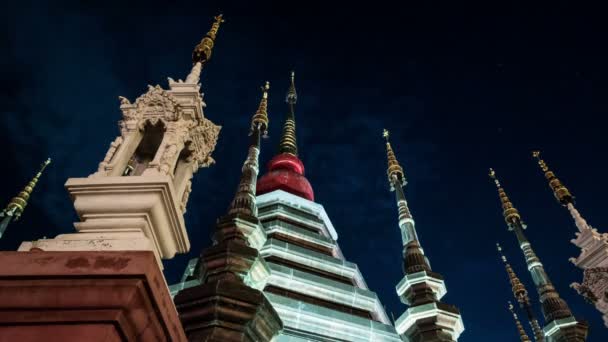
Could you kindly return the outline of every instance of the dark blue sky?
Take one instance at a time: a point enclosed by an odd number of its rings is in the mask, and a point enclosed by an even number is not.
[[[24,185],[47,155],[54,158],[21,221],[12,225],[0,242],[0,249],[16,249],[20,242],[73,231],[74,211],[63,185],[68,177],[85,177],[94,171],[117,133],[119,94],[132,100],[146,91],[146,84],[166,85],[166,77],[183,78],[189,72],[191,50],[209,28],[213,15],[222,10],[227,20],[220,30],[214,54],[202,77],[207,117],[223,127],[214,156],[218,164],[196,174],[186,219],[193,250],[166,263],[166,275],[170,283],[177,281],[188,259],[210,244],[210,232],[217,217],[224,213],[234,192],[246,150],[248,121],[256,107],[261,83],[270,80],[270,139],[264,142],[261,159],[265,164],[274,154],[286,108],[283,101],[290,69],[296,68],[299,97],[297,114],[300,154],[319,203],[324,205],[339,234],[339,242],[348,260],[358,263],[370,287],[377,292],[389,311],[398,317],[404,310],[393,289],[401,277],[401,249],[393,194],[388,192],[385,174],[386,158],[380,130],[391,129],[393,145],[409,179],[406,192],[422,243],[435,271],[444,274],[449,292],[444,301],[460,307],[466,328],[461,341],[513,341],[518,337],[505,303],[512,298],[505,273],[493,247],[499,240],[536,301],[536,296],[515,239],[503,223],[496,191],[486,175],[492,165],[529,226],[528,235],[554,283],[575,314],[591,321],[590,342],[608,338],[599,314],[567,285],[582,278],[582,272],[567,261],[579,251],[569,242],[576,230],[567,212],[555,202],[529,152],[540,147],[548,162],[578,198],[578,207],[592,225],[605,232],[608,228],[605,171],[605,123],[608,73],[605,41],[607,27],[600,8],[584,8],[557,1],[534,7],[505,2],[498,4],[402,4],[401,8],[380,2],[315,5],[310,2],[251,3],[141,1],[128,4],[112,0],[84,6],[81,1],[12,2],[0,11],[0,121],[4,184],[0,190],[0,199],[7,201]]]

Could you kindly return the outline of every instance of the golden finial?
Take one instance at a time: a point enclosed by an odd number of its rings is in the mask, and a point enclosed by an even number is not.
[[[496,173],[491,167],[489,170],[489,176],[494,182],[498,190],[499,195],[502,205],[503,211],[503,215],[507,224],[508,224],[510,229],[512,228],[511,225],[517,222],[521,222],[521,218],[519,213],[517,209],[515,208],[502,187],[496,175]],[[524,226],[522,222],[522,227]]]
[[[530,338],[527,334],[516,313],[515,312],[514,307],[510,301],[508,303],[508,308],[512,314],[516,324],[520,338],[521,342],[531,342]]]
[[[540,156],[540,151],[533,151],[532,153],[533,157],[537,159],[538,163],[546,178],[549,182],[549,185],[552,190],[554,195],[558,202],[565,206],[574,203],[574,198],[570,192],[561,182],[549,168],[544,160]]]
[[[496,243],[497,249],[506,269],[512,289],[513,294],[516,299],[523,304],[524,302],[529,300],[527,291],[525,287],[521,281],[517,276],[511,266],[508,262],[506,256],[503,254],[502,249],[499,243]]]
[[[211,58],[212,52],[214,46],[214,42],[216,38],[220,25],[225,21],[222,14],[218,14],[220,15],[214,17],[215,21],[209,31],[201,41],[194,49],[192,59],[194,64],[199,63],[203,64]]]
[[[392,191],[395,187],[395,181],[399,186],[403,186],[406,184],[406,180],[405,175],[403,169],[399,164],[396,158],[393,150],[389,140],[390,134],[387,129],[383,129],[383,133],[382,135],[386,140],[386,144],[388,164],[387,172],[388,180]]]
[[[251,127],[252,132],[256,126],[265,135],[267,134],[267,130],[269,121],[268,116],[267,110],[268,104],[268,91],[270,87],[270,84],[267,80],[265,84],[262,88],[261,86],[262,94],[262,98],[259,105],[258,109],[252,118]]]
[[[297,101],[297,95],[295,85],[295,73],[293,70],[290,75],[291,83],[286,96],[286,101],[289,105],[289,110],[285,121],[281,138],[279,146],[279,153],[287,153],[296,156],[298,155],[297,147],[296,132],[296,126],[295,119],[294,106]]]
[[[13,197],[7,206],[2,212],[3,216],[13,216],[14,220],[18,220],[28,203],[29,198],[38,181],[46,167],[50,164],[51,160],[49,157],[45,162],[43,162],[39,171],[17,196]]]
[[[295,84],[295,71],[291,71],[290,78],[291,83],[290,84],[286,98],[286,102],[290,104],[295,104],[297,101],[297,94]]]

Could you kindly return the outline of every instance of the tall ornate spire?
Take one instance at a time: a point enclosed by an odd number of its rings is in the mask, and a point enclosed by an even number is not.
[[[537,159],[539,165],[549,183],[549,185],[553,192],[556,198],[562,205],[566,206],[569,204],[574,204],[574,197],[570,192],[561,182],[549,168],[544,160],[540,156],[540,151],[533,151],[532,153],[533,157]]]
[[[293,70],[291,73],[291,83],[286,97],[286,101],[289,107],[287,117],[284,125],[279,147],[279,153],[288,153],[297,156],[298,154],[297,147],[296,134],[295,111],[295,105],[297,101],[297,94],[295,86],[295,73]]]
[[[192,56],[193,67],[186,79],[186,83],[198,83],[202,67],[211,57],[216,37],[221,24],[225,21],[222,14],[220,14],[214,18],[215,20],[211,28],[199,44],[195,46]]]
[[[554,195],[558,202],[567,208],[574,220],[576,225],[580,232],[591,231],[593,229],[581,215],[579,211],[576,209],[575,204],[574,197],[561,181],[555,176],[554,172],[550,170],[546,163],[540,156],[540,151],[533,151],[532,153],[533,157],[537,159],[539,165],[549,183],[549,185]]]
[[[440,301],[447,291],[442,276],[432,270],[429,262],[420,244],[415,227],[415,223],[408,206],[403,189],[406,184],[405,175],[403,169],[397,160],[389,140],[390,133],[385,129],[382,134],[386,141],[387,159],[388,163],[387,174],[390,187],[395,193],[399,216],[399,226],[401,231],[403,246],[404,279],[397,286],[397,293],[405,304],[409,305],[408,309],[395,323],[398,333],[409,340],[414,340],[414,336],[424,336],[429,340],[456,341],[464,329],[459,310],[455,307],[444,303]]]
[[[489,175],[497,187],[503,210],[503,215],[510,230],[514,231],[520,246],[524,254],[528,268],[537,290],[542,307],[546,325],[544,331],[545,336],[549,339],[557,341],[574,341],[581,342],[586,340],[587,332],[587,323],[577,322],[570,310],[566,302],[562,299],[550,280],[543,266],[523,232],[525,226],[517,209],[514,207],[496,176],[495,170],[491,169]]]
[[[518,330],[519,335],[522,342],[531,342],[531,341],[519,319],[517,315],[514,310],[514,308],[511,302],[509,300],[508,305],[508,307],[513,317]]]
[[[283,324],[278,314],[262,291],[266,285],[271,271],[258,250],[266,240],[266,235],[257,215],[256,190],[261,135],[267,130],[268,124],[267,106],[269,82],[262,89],[262,96],[258,109],[251,118],[250,136],[251,140],[237,191],[226,215],[221,216],[217,221],[214,236],[214,245],[201,252],[198,277],[201,284],[181,290],[174,299],[183,326],[188,336],[188,341],[271,341],[283,328]],[[263,239],[258,246],[252,243]]]
[[[269,121],[267,114],[269,82],[266,82],[264,87],[262,87],[262,97],[256,113],[252,116],[250,132],[251,141],[247,157],[242,168],[242,174],[236,195],[232,202],[229,210],[229,214],[233,214],[240,213],[252,216],[257,216],[256,195],[256,186],[259,169],[259,163],[260,141],[261,134],[266,133]]]
[[[544,335],[535,314],[534,314],[526,288],[517,276],[511,266],[508,262],[506,256],[502,252],[501,246],[497,242],[497,249],[505,266],[511,285],[513,294],[522,309],[524,309],[527,315],[529,322],[534,334],[535,341],[539,342],[544,340]]]
[[[49,157],[41,166],[39,171],[17,196],[13,197],[4,210],[0,212],[0,216],[2,219],[0,222],[0,238],[4,234],[10,222],[18,220],[22,214],[35,187],[45,168],[50,164],[51,160]]]

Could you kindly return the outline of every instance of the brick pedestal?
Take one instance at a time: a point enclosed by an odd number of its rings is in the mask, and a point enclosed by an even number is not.
[[[16,341],[25,342],[41,341],[50,342],[54,341],[69,342],[84,341],[93,342],[130,341],[187,341],[161,272],[152,252],[145,251],[129,252],[42,252],[0,252],[0,342]]]

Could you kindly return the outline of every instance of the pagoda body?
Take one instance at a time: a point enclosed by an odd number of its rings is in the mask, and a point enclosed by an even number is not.
[[[295,125],[294,108],[296,97],[292,75],[292,83],[287,99],[289,109],[278,154],[270,161],[267,173],[257,181],[257,214],[262,230],[242,228],[250,246],[256,248],[267,267],[267,274],[260,273],[257,281],[247,284],[261,289],[282,321],[283,329],[273,341],[283,342],[326,341],[402,341],[392,325],[377,295],[368,288],[357,265],[345,259],[337,242],[338,235],[323,206],[315,202],[312,187],[304,175],[304,165],[297,155],[295,136]],[[196,285],[200,282],[201,261],[192,260],[187,268],[181,283],[171,286],[172,294],[179,296],[179,292]]]
[[[540,151],[535,151],[532,156],[536,157],[541,168],[557,201],[568,210],[573,219],[578,231],[575,238],[570,241],[582,250],[578,257],[570,258],[571,262],[584,271],[583,283],[574,283],[570,286],[574,288],[591,303],[595,305],[596,309],[601,312],[606,327],[608,327],[608,233],[600,233],[594,228],[587,223],[575,206],[574,196],[570,192],[556,176],[554,172],[550,170],[544,160],[540,158]]]

